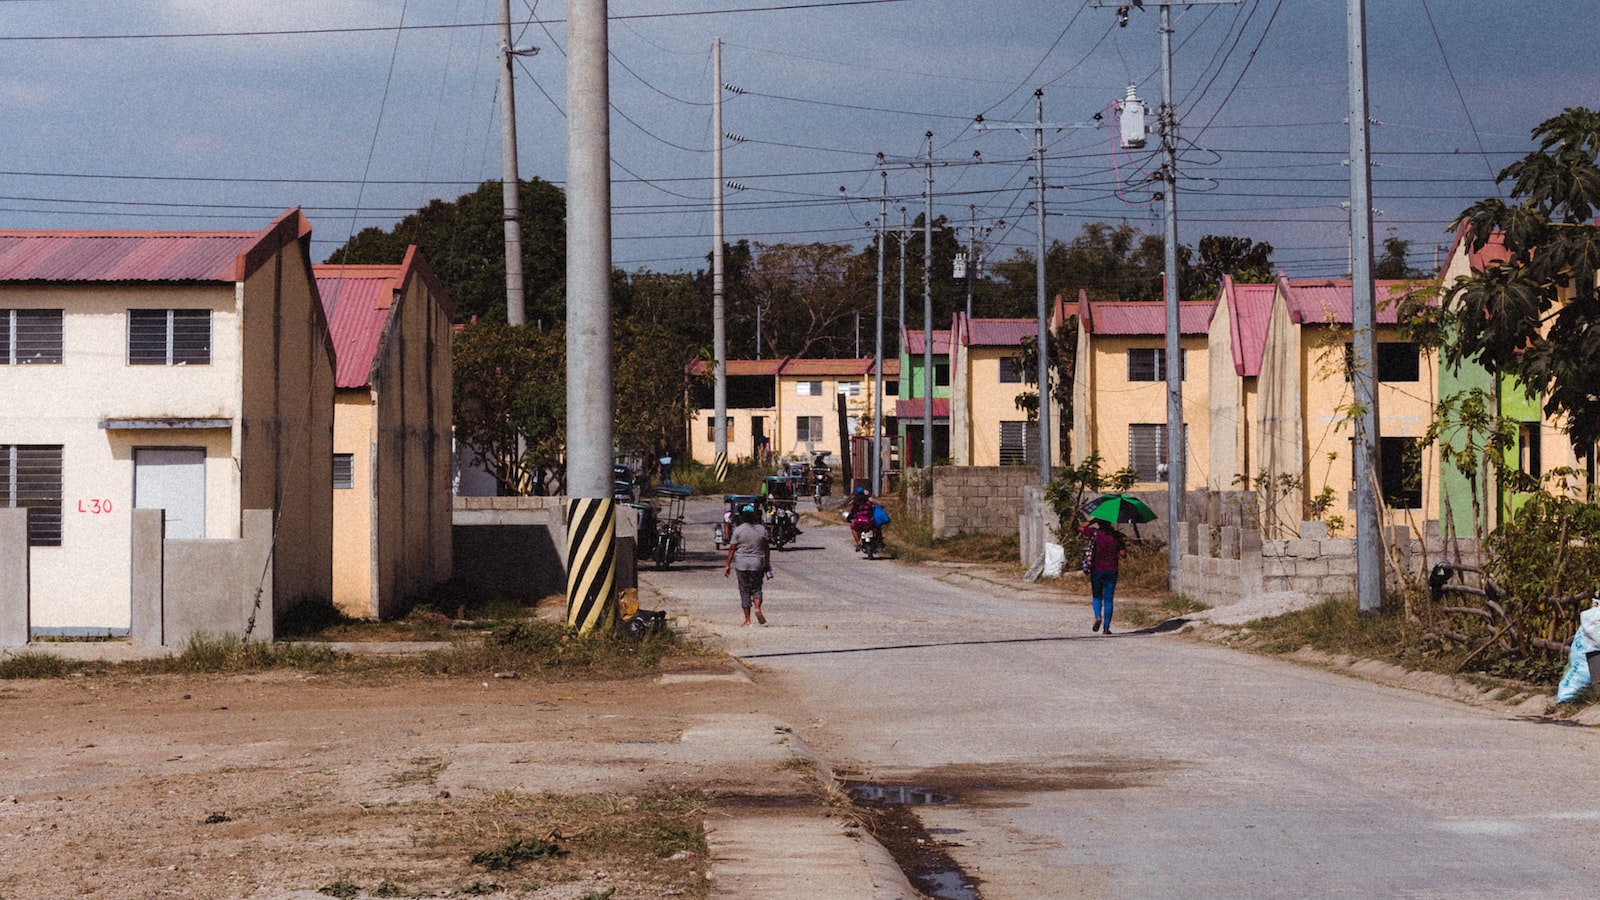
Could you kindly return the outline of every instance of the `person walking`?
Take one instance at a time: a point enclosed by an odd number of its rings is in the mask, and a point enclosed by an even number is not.
[[[1092,630],[1107,635],[1111,634],[1111,622],[1113,611],[1113,599],[1121,558],[1126,555],[1126,541],[1124,536],[1107,522],[1092,518],[1080,528],[1080,534],[1086,539],[1091,560],[1089,574],[1093,604],[1094,620]]]
[[[740,521],[731,534],[723,576],[728,577],[731,572],[736,572],[741,605],[744,616],[743,626],[750,626],[752,610],[758,623],[765,625],[766,619],[762,610],[763,579],[772,577],[767,529],[760,523],[759,514],[753,505],[747,504],[740,509]]]

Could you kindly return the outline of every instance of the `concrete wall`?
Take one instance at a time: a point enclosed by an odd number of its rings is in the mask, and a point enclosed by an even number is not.
[[[27,644],[29,637],[29,549],[27,543],[27,510],[19,508],[0,508],[0,647],[12,647]]]
[[[164,511],[160,509],[133,510],[131,639],[136,642],[179,647],[196,635],[235,635],[259,641],[272,641],[275,630],[272,618],[273,572],[270,562],[273,542],[273,513],[266,510],[245,510],[240,539],[163,540]]]
[[[927,502],[931,517],[934,537],[948,537],[962,532],[973,533],[1004,534],[1016,533],[1024,506],[1024,487],[1038,485],[1039,473],[1036,466],[974,467],[936,466],[933,471],[933,493]]]
[[[454,501],[452,540],[456,579],[513,598],[531,600],[566,593],[566,556],[567,552],[566,497],[457,497]],[[616,527],[616,589],[637,586],[636,521],[631,507],[619,504]]]

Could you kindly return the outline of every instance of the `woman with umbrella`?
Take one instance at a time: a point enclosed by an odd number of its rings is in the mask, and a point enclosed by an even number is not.
[[[1154,514],[1147,506],[1135,498],[1122,495],[1106,495],[1095,503],[1088,514],[1088,521],[1079,529],[1088,544],[1089,568],[1094,618],[1092,630],[1109,636],[1113,609],[1113,599],[1121,558],[1126,555],[1126,539],[1111,523],[1120,521],[1137,522],[1153,520]]]

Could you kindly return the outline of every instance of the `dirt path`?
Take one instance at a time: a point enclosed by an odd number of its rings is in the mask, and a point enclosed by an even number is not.
[[[629,680],[574,681],[366,675],[317,677],[278,671],[258,675],[128,678],[106,675],[0,683],[0,899],[58,896],[129,897],[257,897],[507,895],[559,898],[705,896],[705,860],[695,853],[635,859],[616,844],[660,848],[660,835],[626,836],[643,808],[704,805],[695,790],[743,796],[796,790],[796,772],[718,758],[693,742],[715,741],[718,725],[785,704],[728,662],[692,660],[683,671]],[[470,855],[534,836],[577,849],[614,824],[621,829],[609,849],[497,872],[471,862]],[[544,790],[588,798],[576,804],[539,797]],[[715,813],[688,808],[687,822]]]

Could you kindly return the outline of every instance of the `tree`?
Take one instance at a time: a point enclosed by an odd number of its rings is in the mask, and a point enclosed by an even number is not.
[[[853,338],[856,314],[870,314],[875,310],[876,262],[844,245],[813,243],[809,244],[758,244],[744,283],[751,307],[741,310],[741,324],[753,340],[756,330],[756,310],[760,311],[760,353],[767,358],[853,356]]]
[[[473,461],[495,477],[502,495],[544,493],[549,483],[564,484],[565,372],[565,333],[560,329],[539,330],[531,326],[514,327],[501,323],[477,322],[459,330],[453,344],[455,434],[458,441],[472,453]]]
[[[1059,324],[1054,332],[1047,332],[1047,362],[1052,383],[1051,393],[1053,418],[1057,432],[1063,439],[1061,457],[1070,458],[1070,448],[1065,442],[1070,441],[1078,322],[1075,316]],[[1029,423],[1037,423],[1039,406],[1037,337],[1024,337],[1016,361],[1024,381],[1032,390],[1021,393],[1015,399],[1016,408],[1025,413]]]
[[[691,347],[686,355],[684,345],[669,327],[640,320],[619,321],[614,328],[614,388],[615,441],[621,451],[645,451],[652,460],[665,455],[677,457],[686,456],[686,428],[695,387],[709,386],[713,377],[708,366],[701,377],[688,375],[688,364],[698,355],[709,362],[711,354],[701,349],[697,355]]]
[[[1180,281],[1183,297],[1196,298],[1215,295],[1225,276],[1231,276],[1235,282],[1252,284],[1269,283],[1274,277],[1272,262],[1273,247],[1269,242],[1256,243],[1246,237],[1203,235],[1198,242],[1198,261],[1191,267],[1184,267]]]
[[[1375,279],[1414,279],[1426,277],[1427,273],[1423,270],[1411,267],[1407,260],[1410,250],[1411,242],[1397,237],[1389,237],[1384,240],[1384,254],[1374,262],[1372,272]]]
[[[1578,456],[1591,459],[1600,429],[1600,404],[1595,397],[1600,381],[1600,299],[1594,277],[1600,266],[1600,228],[1592,224],[1600,202],[1600,113],[1581,108],[1569,108],[1532,129],[1540,148],[1502,170],[1496,181],[1511,184],[1510,202],[1490,197],[1471,206],[1457,219],[1456,227],[1465,227],[1469,248],[1478,252],[1498,235],[1509,258],[1461,279],[1453,296],[1460,325],[1456,341],[1446,348],[1447,360],[1473,359],[1492,373],[1509,373],[1522,388],[1543,393],[1545,414],[1565,418],[1569,438]]]
[[[504,217],[501,183],[492,180],[453,201],[435,200],[399,221],[392,229],[365,228],[327,258],[330,264],[396,264],[403,258],[406,246],[416,244],[453,299],[458,324],[474,320],[506,322]],[[564,279],[566,266],[565,197],[563,190],[537,178],[522,182],[519,197],[522,216],[521,234],[527,322],[549,326],[565,321]]]

